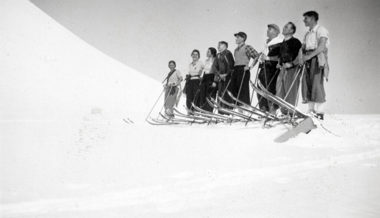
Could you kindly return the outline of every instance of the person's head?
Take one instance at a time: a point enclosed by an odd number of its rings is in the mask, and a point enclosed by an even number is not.
[[[207,57],[210,58],[212,57],[215,58],[217,53],[216,49],[212,47],[210,47],[209,49],[208,47],[207,53]]]
[[[239,32],[233,35],[237,38],[235,40],[237,45],[241,44],[245,42],[247,38],[247,34],[243,32]]]
[[[195,61],[199,60],[200,56],[200,54],[199,50],[195,49],[194,49],[191,54],[191,56],[193,60],[194,61]]]
[[[220,41],[218,44],[218,51],[221,52],[222,52],[228,48],[228,43],[224,41]]]
[[[319,19],[319,14],[315,11],[308,11],[303,14],[304,18],[304,20],[303,20],[305,24],[305,26],[310,27],[312,27],[317,24],[317,23]]]
[[[168,64],[168,66],[170,70],[174,70],[176,67],[176,62],[174,60],[170,60]]]
[[[288,22],[283,28],[282,34],[285,36],[290,36],[294,35],[296,31],[296,27],[294,23],[292,22]]]
[[[275,24],[270,24],[266,26],[268,27],[267,31],[267,37],[270,39],[272,39],[278,36],[280,32],[280,31],[279,27]]]

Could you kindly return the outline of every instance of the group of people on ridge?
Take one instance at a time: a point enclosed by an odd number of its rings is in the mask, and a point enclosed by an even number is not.
[[[259,68],[257,79],[268,91],[295,106],[297,102],[300,83],[301,83],[302,102],[308,104],[308,113],[324,120],[323,104],[325,100],[324,80],[328,78],[329,69],[327,56],[329,40],[328,32],[326,28],[318,24],[319,16],[314,10],[303,13],[305,26],[309,28],[302,42],[294,36],[297,28],[293,22],[286,23],[281,32],[280,28],[275,24],[268,24],[267,37],[263,51],[259,53],[251,46],[245,43],[248,35],[242,31],[235,34],[237,47],[232,54],[228,49],[228,43],[222,40],[218,44],[217,50],[212,47],[208,48],[205,62],[200,61],[200,51],[195,49],[191,52],[192,61],[189,65],[189,69],[185,78],[186,82],[183,91],[186,95],[186,106],[190,115],[196,106],[208,111],[213,111],[213,107],[206,101],[208,97],[214,98],[218,95],[227,102],[241,104],[233,101],[228,92],[245,104],[251,104],[250,91],[250,71],[259,61]],[[167,116],[173,116],[173,107],[177,104],[180,90],[180,85],[183,80],[181,73],[176,68],[176,64],[173,60],[169,64],[170,71],[165,80],[165,111]],[[257,94],[259,109],[275,114],[288,114],[289,112]],[[222,107],[230,108],[226,105],[221,103]]]

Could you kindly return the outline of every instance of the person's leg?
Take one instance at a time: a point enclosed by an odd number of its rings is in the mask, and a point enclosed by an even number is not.
[[[164,102],[164,106],[165,110],[166,110],[168,106],[167,101],[167,100],[169,93],[170,90],[169,89],[171,88],[165,87]]]
[[[276,95],[276,86],[277,82],[278,74],[276,67],[274,66],[275,67],[270,67],[268,68],[270,73],[268,79],[269,77],[268,87],[268,91],[274,95]],[[269,110],[271,113],[275,113],[275,111],[279,108],[278,105],[270,101],[268,101]]]
[[[237,92],[236,90],[237,84],[236,86],[237,77],[239,73],[238,71],[238,67],[234,67],[234,71],[231,76],[230,80],[231,80],[228,88],[231,93],[235,96],[237,96]]]
[[[230,103],[234,103],[233,99],[230,96],[227,92],[228,91],[232,93],[233,93],[232,91],[233,87],[232,82],[232,77],[233,76],[229,75],[225,78],[227,79],[223,82],[224,90],[226,90],[223,97],[224,100]],[[223,106],[226,108],[230,109],[232,108],[226,105]]]
[[[194,80],[194,101],[193,99],[194,105],[196,105],[198,108],[200,105],[200,80]]]
[[[194,99],[194,93],[195,95],[194,91],[193,80],[190,80],[186,83],[188,83],[187,86],[186,101],[186,105],[189,110],[192,110],[192,103]]]
[[[310,101],[308,103],[308,109],[307,113],[310,114],[315,113],[315,103]]]
[[[287,71],[286,75],[287,73],[285,84],[286,94],[287,96],[285,100],[294,106],[296,106],[297,97],[298,97],[299,84],[300,84],[299,80],[300,76],[299,74],[297,75],[298,68],[292,68],[285,71]]]
[[[249,87],[250,75],[250,71],[248,70],[244,72],[243,71],[242,79],[241,77],[240,97],[239,99],[247,104],[251,105],[250,104],[250,91]]]
[[[307,61],[304,66],[304,72],[302,80],[302,87],[301,87],[303,103],[308,103],[309,101],[313,101],[311,99],[312,81],[311,62],[312,61]]]
[[[206,78],[203,78],[203,80],[199,88],[199,102],[200,108],[204,109],[204,103],[206,98],[207,92],[206,81],[207,83]]]
[[[286,94],[286,83],[285,85],[286,79],[286,72],[285,70],[281,70],[277,78],[276,85],[276,96],[278,96],[280,98],[284,99]],[[282,114],[286,114],[287,112],[284,108],[280,108],[280,110]]]
[[[317,66],[317,67],[313,72],[312,91],[312,101],[319,103],[321,103],[325,102],[325,92],[324,85],[323,70],[319,68],[319,66]]]
[[[206,98],[213,97],[211,98],[216,98],[213,95],[213,90],[212,83],[214,79],[214,75],[212,74],[207,74],[209,75],[205,75],[204,82],[205,80],[204,87],[204,97],[203,95],[201,105],[203,109],[208,111],[212,111],[212,109],[208,103],[206,102]]]
[[[174,106],[177,98],[179,89],[176,87],[172,87],[172,90],[170,94],[168,95],[167,100],[167,104],[165,112],[167,115],[171,117],[174,116],[173,109]]]
[[[267,99],[258,94],[257,95],[258,100],[259,108],[263,110],[267,110],[268,108],[268,103]],[[266,86],[266,74],[265,76],[266,70],[260,70],[258,77],[258,79],[260,82],[260,83],[264,85],[265,88]]]

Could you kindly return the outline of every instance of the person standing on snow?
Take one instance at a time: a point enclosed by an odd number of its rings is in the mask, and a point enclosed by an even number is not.
[[[175,61],[171,60],[170,62],[169,60],[168,66],[170,70],[166,78],[166,82],[164,86],[165,92],[165,100],[164,105],[165,113],[168,117],[172,117],[174,116],[173,112],[173,108],[178,100],[179,87],[181,82],[182,82],[183,78],[180,72],[181,71],[176,70],[176,65]]]
[[[283,40],[283,38],[280,33],[280,28],[275,24],[267,24],[267,39],[264,45],[264,49],[261,58],[261,62],[259,66],[260,71],[259,72],[258,79],[265,88],[270,92],[275,95],[276,93],[276,87],[277,77],[279,72],[276,67],[278,62],[279,48]],[[278,107],[278,106],[269,101],[261,95],[257,94],[259,107],[261,110],[268,111],[273,113]]]
[[[303,103],[307,103],[309,107],[308,113],[314,114],[318,118],[324,120],[324,112],[322,106],[326,100],[325,98],[324,79],[328,80],[329,69],[327,53],[328,53],[329,37],[328,29],[318,24],[319,14],[314,11],[308,11],[303,14],[305,24],[309,29],[304,38],[303,50],[301,64],[305,63],[305,74],[302,81],[302,91]]]
[[[192,59],[193,59],[191,63],[189,65],[189,71],[187,75],[186,76],[186,86],[185,84],[186,90],[185,89],[186,97],[186,105],[189,111],[190,115],[194,109],[192,105],[194,102],[194,105],[199,106],[200,98],[200,89],[199,91],[200,83],[200,77],[202,73],[204,68],[204,64],[199,60],[200,58],[200,54],[199,50],[195,49],[194,49],[191,54]]]
[[[300,80],[301,73],[298,71],[302,70],[298,64],[299,59],[297,58],[299,54],[302,44],[298,39],[293,36],[296,31],[296,27],[294,23],[288,22],[283,29],[284,40],[281,44],[280,48],[278,68],[281,69],[277,79],[276,91],[276,95],[293,105],[296,106],[299,88]],[[281,110],[282,114],[291,113],[282,108]]]
[[[245,103],[250,105],[250,93],[249,88],[250,74],[250,70],[254,67],[249,64],[251,59],[257,60],[259,57],[259,53],[251,46],[246,44],[245,42],[247,38],[247,34],[243,32],[239,32],[233,35],[236,37],[236,44],[238,45],[234,52],[235,62],[234,71],[231,78],[232,90],[233,90],[232,94],[240,100]]]
[[[224,41],[220,41],[218,44],[218,50],[219,52],[214,62],[214,66],[213,67],[215,72],[214,83],[211,85],[214,87],[218,87],[218,96],[219,96],[226,101],[230,103],[233,103],[233,101],[230,97],[226,92],[228,91],[232,92],[231,83],[231,77],[233,70],[235,62],[232,54],[228,49],[228,43]],[[221,106],[226,108],[230,108],[230,107],[221,103]]]
[[[206,56],[207,56],[207,59],[205,60],[204,69],[202,74],[200,92],[200,107],[205,110],[212,112],[213,108],[207,103],[206,98],[210,97],[215,98],[216,94],[216,88],[212,86],[212,82],[213,84],[215,74],[214,73],[214,69],[213,67],[217,52],[215,48],[211,47],[209,48],[208,48]]]

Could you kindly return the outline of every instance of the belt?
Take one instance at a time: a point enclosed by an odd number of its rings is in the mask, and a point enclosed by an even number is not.
[[[198,75],[193,75],[195,76],[190,76],[190,80],[193,80],[200,79],[200,76]]]
[[[304,53],[307,54],[311,53],[312,52],[316,50],[314,49],[310,50],[304,50]]]

